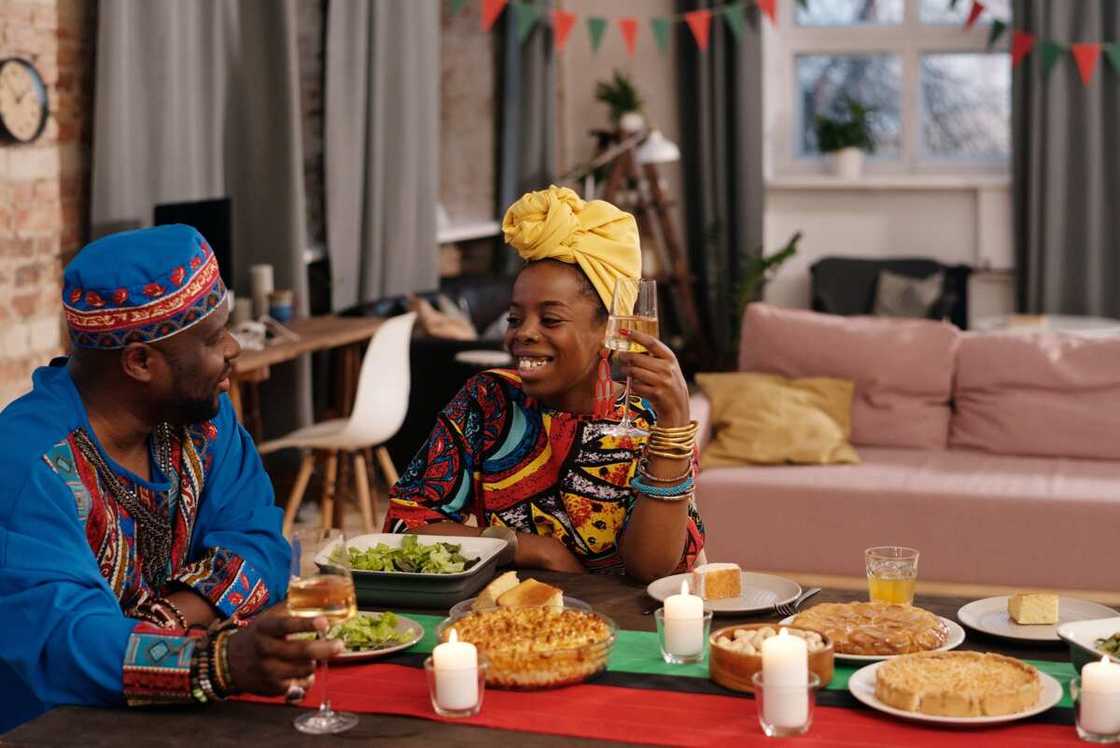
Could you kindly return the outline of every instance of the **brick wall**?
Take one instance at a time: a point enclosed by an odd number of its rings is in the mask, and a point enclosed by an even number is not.
[[[0,58],[16,56],[31,60],[47,83],[51,117],[41,137],[30,145],[0,145],[0,407],[30,387],[30,371],[63,351],[60,292],[62,264],[81,246],[87,234],[89,166],[96,0],[1,0],[0,5]]]

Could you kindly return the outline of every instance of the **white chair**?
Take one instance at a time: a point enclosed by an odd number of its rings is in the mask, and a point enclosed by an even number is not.
[[[334,517],[334,499],[339,457],[352,459],[355,488],[366,532],[375,532],[366,459],[371,449],[376,455],[387,484],[391,486],[397,482],[398,474],[384,445],[398,431],[406,416],[410,389],[410,341],[416,313],[409,313],[388,319],[378,328],[369,345],[362,362],[354,405],[350,417],[329,420],[299,429],[282,438],[258,445],[258,452],[266,454],[287,448],[299,448],[305,452],[286,508],[283,527],[286,536],[290,532],[319,454],[326,454],[326,463],[322,501],[322,527],[331,527]]]

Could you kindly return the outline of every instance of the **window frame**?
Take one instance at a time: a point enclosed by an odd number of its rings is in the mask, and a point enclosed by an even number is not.
[[[924,107],[920,87],[922,54],[986,53],[990,19],[987,15],[968,32],[957,25],[923,24],[920,19],[920,0],[904,0],[903,22],[898,25],[836,26],[798,26],[796,22],[796,0],[780,0],[777,27],[764,35],[764,44],[773,46],[765,56],[768,66],[778,70],[766,73],[767,85],[779,85],[779,95],[766,97],[768,104],[779,109],[775,117],[766,117],[774,129],[770,139],[771,162],[778,177],[826,173],[830,170],[827,157],[800,154],[801,107],[796,62],[798,55],[897,54],[901,60],[900,145],[898,159],[867,158],[864,170],[866,175],[1008,175],[1010,170],[1010,159],[982,159],[923,156],[922,119]],[[991,53],[1006,53],[1008,33],[992,48]]]

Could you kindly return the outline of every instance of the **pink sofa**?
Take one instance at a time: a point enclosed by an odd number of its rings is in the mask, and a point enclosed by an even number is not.
[[[792,377],[829,376],[855,380],[852,441],[862,460],[860,465],[739,467],[705,470],[699,478],[696,498],[707,528],[708,559],[736,562],[745,568],[862,576],[864,547],[897,543],[921,549],[920,576],[927,580],[1029,587],[1115,590],[1120,582],[1120,338],[1081,338],[1072,336],[962,333],[950,325],[930,321],[839,317],[753,304],[744,317],[740,368]],[[710,415],[705,397],[693,396],[694,414],[706,433]]]

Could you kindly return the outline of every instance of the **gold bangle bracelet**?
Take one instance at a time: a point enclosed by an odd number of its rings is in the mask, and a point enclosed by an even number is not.
[[[690,463],[688,469],[680,475],[669,477],[661,477],[651,474],[647,463],[644,459],[639,465],[638,472],[641,476],[654,482],[672,484],[678,483],[694,476],[692,466]]]
[[[697,440],[693,439],[671,440],[652,439],[647,441],[647,444],[655,448],[663,448],[661,447],[688,449],[692,448],[695,444]]]
[[[651,432],[656,433],[668,433],[672,434],[690,432],[695,432],[699,427],[698,421],[692,420],[687,426],[669,427],[656,424],[651,426]]]

